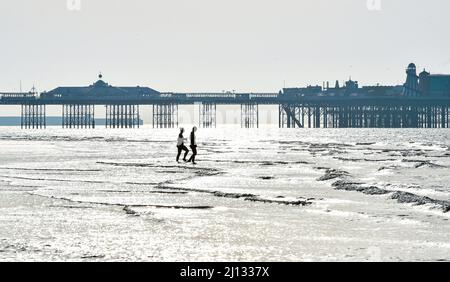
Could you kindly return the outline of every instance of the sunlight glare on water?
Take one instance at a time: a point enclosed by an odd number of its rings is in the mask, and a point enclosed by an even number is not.
[[[52,128],[36,131],[23,131],[16,128],[2,128],[0,135],[0,260],[143,260],[147,261],[222,260],[302,261],[315,260],[450,260],[450,228],[448,211],[450,198],[450,130],[386,129],[279,129],[275,128],[245,129],[236,128],[198,129],[198,165],[175,163],[177,129],[154,129],[145,127],[131,130],[67,130]]]

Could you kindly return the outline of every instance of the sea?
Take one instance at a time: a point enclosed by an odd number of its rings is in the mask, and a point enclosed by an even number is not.
[[[196,164],[175,161],[178,129],[155,129],[145,126],[138,129],[65,129],[49,127],[42,130],[22,130],[16,127],[1,127],[0,132],[0,261],[307,261],[450,261],[450,129],[284,129],[272,128],[244,129],[231,127],[197,130],[198,154]]]

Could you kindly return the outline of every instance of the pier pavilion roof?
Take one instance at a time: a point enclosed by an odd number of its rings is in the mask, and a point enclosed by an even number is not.
[[[102,80],[102,75],[99,75],[99,80],[92,84],[88,86],[74,87],[58,87],[46,93],[49,94],[53,94],[73,96],[111,96],[144,95],[155,95],[160,93],[152,88],[146,87],[139,87],[141,86],[131,87],[127,86],[125,87],[121,87],[112,86]]]

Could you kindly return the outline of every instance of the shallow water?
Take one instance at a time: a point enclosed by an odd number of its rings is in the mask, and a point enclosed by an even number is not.
[[[24,131],[14,128],[0,128],[0,260],[70,260],[221,261],[225,260],[258,261],[352,261],[356,260],[395,261],[450,260],[450,211],[450,130],[384,129],[202,129],[198,130],[199,152],[197,166],[175,163],[177,130],[142,128],[138,130],[66,130],[54,128],[38,131]]]

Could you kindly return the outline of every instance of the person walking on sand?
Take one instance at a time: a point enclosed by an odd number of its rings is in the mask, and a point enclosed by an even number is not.
[[[192,154],[188,162],[191,162],[191,160],[193,164],[196,164],[195,159],[195,158],[197,154],[197,148],[196,137],[195,132],[197,131],[197,127],[194,126],[190,135],[190,147],[192,151]]]
[[[184,129],[185,128],[180,128],[180,132],[178,136],[177,143],[177,147],[178,151],[176,159],[177,162],[179,162],[179,158],[181,154],[181,153],[184,149],[185,152],[183,160],[186,162],[187,161],[186,159],[187,155],[189,152],[188,148],[184,145],[184,142],[188,139],[183,137]]]

